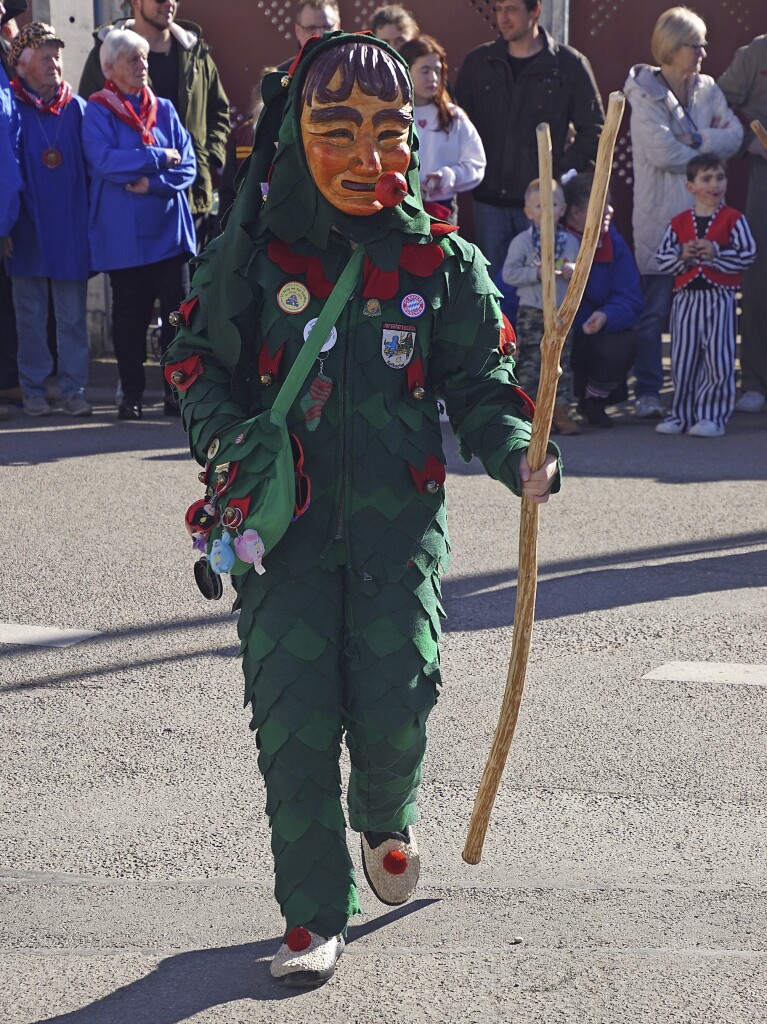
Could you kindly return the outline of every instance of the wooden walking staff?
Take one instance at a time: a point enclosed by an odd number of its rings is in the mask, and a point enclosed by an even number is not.
[[[767,131],[759,120],[753,120],[749,126],[764,148],[767,150]]]
[[[541,369],[530,445],[526,456],[532,471],[541,467],[545,459],[555,404],[561,352],[582,298],[600,235],[615,144],[626,100],[620,92],[610,94],[604,129],[599,142],[594,179],[580,251],[562,306],[557,310],[554,268],[554,228],[552,194],[552,163],[549,127],[545,123],[537,127],[541,207],[541,272],[544,319],[544,334],[541,344]],[[499,720],[476,798],[462,858],[469,864],[479,864],[492,810],[513,737],[521,703],[531,643],[537,584],[538,503],[523,496],[520,523],[518,579],[511,658]]]

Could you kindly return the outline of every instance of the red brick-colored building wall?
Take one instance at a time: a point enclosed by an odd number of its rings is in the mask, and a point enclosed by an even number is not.
[[[213,6],[208,0],[184,0],[181,16],[202,24],[234,106],[241,108],[247,103],[248,93],[263,66],[278,63],[296,52],[293,24],[295,4],[292,0],[221,0]],[[570,0],[570,43],[588,57],[605,101],[610,91],[621,88],[630,65],[640,62],[654,63],[650,51],[651,30],[659,14],[674,3],[666,0]],[[471,49],[496,35],[493,13],[494,0],[410,0],[406,3],[424,31],[436,36],[447,49],[453,80],[464,55]],[[736,48],[767,29],[764,0],[690,0],[690,5],[707,21],[710,44],[703,71],[716,77],[726,68]],[[631,199],[631,156],[627,114],[616,153],[613,186],[618,225],[629,235]],[[357,30],[369,27],[370,15],[378,4],[375,0],[340,0],[343,28]],[[732,161],[730,199],[736,206],[743,203],[745,176],[744,162]]]

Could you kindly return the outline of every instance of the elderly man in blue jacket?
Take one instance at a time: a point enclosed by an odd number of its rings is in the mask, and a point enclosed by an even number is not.
[[[36,417],[51,415],[46,382],[54,364],[47,342],[49,291],[55,308],[61,412],[78,418],[92,414],[85,396],[89,365],[89,346],[87,326],[87,287],[90,265],[87,231],[87,176],[81,141],[81,129],[85,104],[62,78],[61,49],[64,45],[51,26],[39,21],[24,25],[12,43],[8,61],[16,73],[11,83],[21,124],[21,169],[25,185],[19,215],[11,237],[12,251],[8,263],[17,317],[19,374],[25,414]]]
[[[22,185],[17,160],[18,117],[14,106],[9,82],[1,63],[0,65],[0,180],[3,184],[0,194],[0,264],[9,250],[9,235],[18,215],[19,205],[19,195]],[[9,414],[8,407],[4,404],[0,404],[0,419],[7,419]],[[0,18],[5,14],[5,7],[0,0]]]

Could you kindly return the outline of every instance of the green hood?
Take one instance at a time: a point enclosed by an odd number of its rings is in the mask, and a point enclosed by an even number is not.
[[[241,220],[247,206],[248,223],[255,226],[252,217],[257,214],[259,235],[265,230],[290,243],[303,239],[322,249],[326,246],[333,225],[345,236],[366,246],[375,263],[386,269],[378,260],[391,245],[383,243],[393,231],[399,235],[396,257],[403,240],[416,241],[429,235],[430,221],[422,206],[418,169],[418,137],[411,125],[410,133],[411,161],[406,175],[410,194],[397,206],[370,216],[349,216],[335,208],[321,195],[312,181],[301,141],[300,117],[302,92],[309,67],[322,53],[350,42],[359,41],[379,46],[400,64],[409,78],[408,67],[396,51],[374,36],[336,32],[309,41],[302,50],[292,77],[276,71],[266,76],[261,87],[265,106],[257,127],[253,154],[243,175],[241,191],[247,198],[239,215],[236,203],[231,216]],[[261,203],[261,183],[269,180],[268,201]],[[272,144],[275,137],[278,141],[276,155]]]

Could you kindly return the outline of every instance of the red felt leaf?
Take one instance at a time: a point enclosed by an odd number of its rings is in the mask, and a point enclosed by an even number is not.
[[[306,283],[312,295],[318,298],[327,298],[331,293],[333,289],[333,283],[326,277],[320,257],[317,257],[308,259],[308,265],[306,275]]]
[[[164,369],[164,375],[169,385],[175,388],[180,392],[184,392],[204,373],[204,366],[200,355],[194,355],[180,362],[167,365]],[[171,376],[178,372],[183,373],[183,380],[179,383],[171,380]]]
[[[512,390],[518,395],[522,402],[523,408],[530,416],[532,418],[535,412],[535,404],[531,398],[520,387],[512,385]]]
[[[186,326],[188,327],[191,315],[194,309],[199,302],[199,296],[194,296],[180,304],[179,310],[183,317]]]
[[[498,348],[502,355],[513,355],[516,351],[517,346],[516,341],[516,335],[513,327],[504,314],[502,314],[503,323],[501,328]]]
[[[258,372],[260,376],[267,374],[271,375],[273,379],[277,379],[278,374],[281,361],[284,351],[284,345],[280,347],[274,355],[270,354],[266,344],[262,344],[259,354],[258,363]]]
[[[431,454],[427,456],[423,469],[418,471],[414,466],[409,465],[410,472],[419,490],[423,493],[427,493],[426,484],[430,481],[434,481],[440,486],[444,484],[446,476],[446,471],[445,467],[435,455]]]
[[[422,359],[418,358],[410,362],[407,367],[407,383],[408,391],[412,391],[413,387],[424,387],[425,381],[424,369]]]
[[[417,276],[426,277],[430,276],[434,273],[444,260],[444,253],[439,245],[435,243],[429,243],[425,245],[419,245],[407,243],[402,246],[399,264],[403,269]]]
[[[380,300],[387,300],[393,298],[399,290],[399,270],[383,271],[376,267],[366,256],[364,265],[363,280],[363,298],[376,298]]]
[[[459,230],[459,226],[445,223],[432,223],[430,227],[430,232],[433,238],[437,238]]]
[[[296,274],[305,272],[309,261],[308,257],[301,256],[293,252],[287,243],[280,239],[274,239],[268,243],[268,256],[271,261],[276,264],[285,272],[291,274]]]

